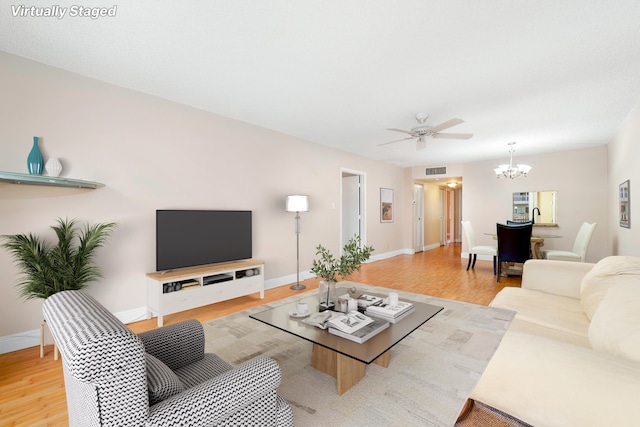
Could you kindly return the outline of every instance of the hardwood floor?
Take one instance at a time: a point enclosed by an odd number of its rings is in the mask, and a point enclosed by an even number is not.
[[[477,261],[475,269],[466,271],[467,260],[460,258],[461,244],[451,244],[415,255],[403,255],[363,265],[361,271],[351,275],[348,280],[484,305],[489,303],[498,291],[507,286],[520,286],[520,276],[504,277],[497,284],[491,261]],[[47,346],[44,359],[39,357],[39,348],[35,347],[0,355],[0,426],[59,426],[68,424],[66,400],[61,362],[53,360],[53,346]],[[260,299],[258,295],[252,295],[203,307],[185,312],[165,316],[164,324],[170,324],[194,317],[203,322],[272,301],[307,291],[295,291],[286,286],[265,291],[265,299]],[[127,325],[136,333],[156,328],[156,318]],[[303,281],[308,290],[317,288],[318,278]]]

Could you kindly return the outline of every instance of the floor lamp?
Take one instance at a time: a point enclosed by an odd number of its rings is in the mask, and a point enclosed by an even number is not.
[[[296,214],[295,221],[296,219],[296,225],[295,229],[297,244],[297,283],[289,287],[290,289],[297,290],[301,290],[307,287],[304,285],[300,284],[300,258],[299,253],[300,217],[299,212],[305,212],[309,211],[309,197],[304,195],[291,195],[286,197],[286,212],[295,212]]]

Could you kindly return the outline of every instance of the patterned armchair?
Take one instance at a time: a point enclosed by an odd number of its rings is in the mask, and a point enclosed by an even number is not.
[[[44,302],[43,313],[62,356],[70,426],[293,426],[291,406],[275,392],[281,378],[279,367],[276,362],[268,358],[258,357],[234,367],[213,354],[204,353],[204,336],[202,325],[194,319],[136,335],[94,299],[80,291],[64,291],[53,295]]]

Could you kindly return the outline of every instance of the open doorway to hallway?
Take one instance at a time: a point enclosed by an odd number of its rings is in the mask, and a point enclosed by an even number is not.
[[[444,191],[445,191],[445,205],[444,209],[445,213],[445,219],[444,223],[445,225],[446,243],[461,242],[461,195],[462,191],[460,186],[455,187],[451,187],[447,185]]]
[[[423,220],[424,214],[424,186],[421,184],[414,184],[413,199],[413,249],[414,253],[422,252],[424,249],[424,224]]]
[[[462,209],[462,192],[461,177],[446,180],[438,179],[414,181],[413,216],[413,247],[414,253],[424,250],[432,249],[452,243],[461,242],[461,228],[460,224]]]
[[[365,191],[365,173],[358,171],[346,169],[341,169],[341,231],[340,246],[341,250],[348,241],[355,236],[359,236],[362,242],[366,243],[364,223],[366,225],[365,210],[366,203],[364,199]]]

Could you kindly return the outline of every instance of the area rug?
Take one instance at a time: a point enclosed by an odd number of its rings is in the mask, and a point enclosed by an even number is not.
[[[453,426],[460,411],[498,345],[513,316],[513,312],[464,303],[399,291],[401,300],[410,300],[443,306],[444,310],[392,348],[389,368],[384,368],[374,364],[367,366],[365,377],[340,397],[336,392],[336,379],[310,367],[312,343],[252,319],[248,315],[311,295],[317,291],[312,291],[246,310],[205,323],[206,351],[216,353],[234,366],[259,355],[270,357],[277,361],[282,371],[282,382],[277,392],[291,403],[296,426],[415,426]],[[467,419],[458,422],[459,426],[482,425],[526,426],[517,420],[497,419],[502,415],[491,408],[476,404]],[[360,284],[350,284],[369,292],[387,294],[386,289]],[[478,424],[486,417],[497,424]]]

